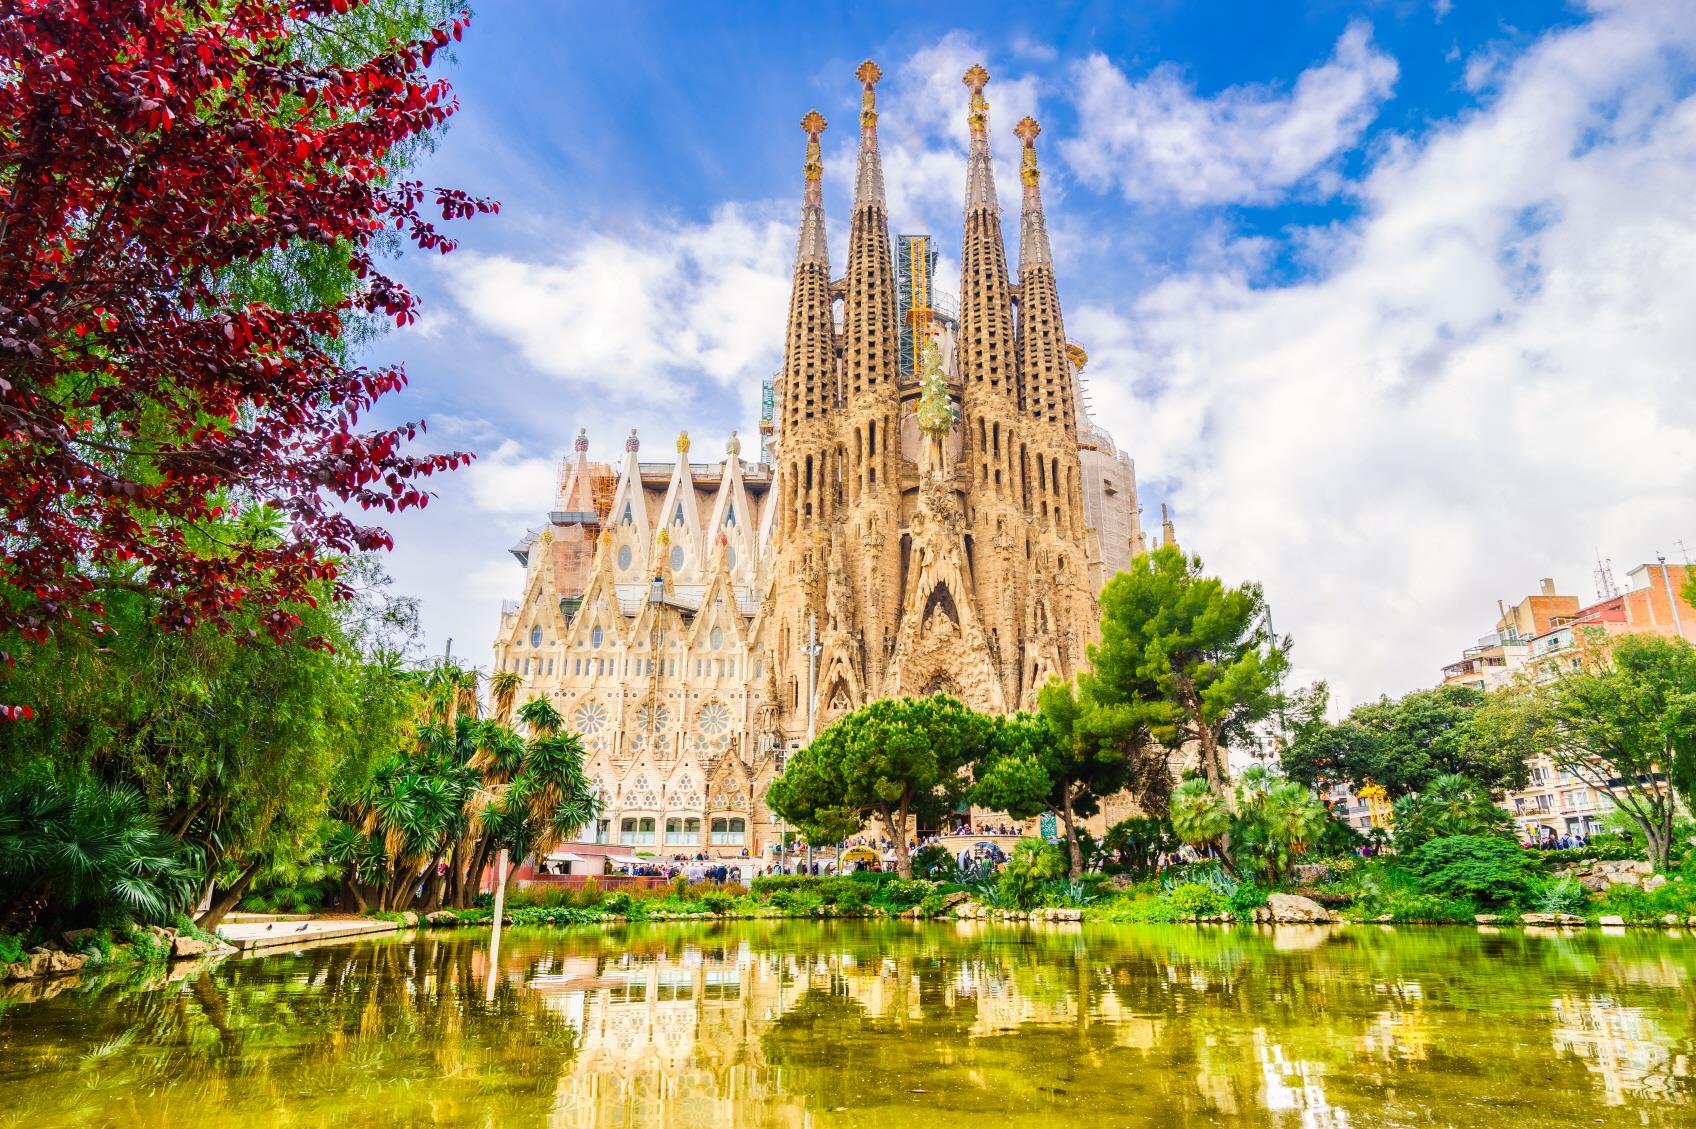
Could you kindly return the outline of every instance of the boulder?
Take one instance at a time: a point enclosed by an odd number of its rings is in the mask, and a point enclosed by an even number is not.
[[[1479,914],[1475,916],[1475,923],[1481,925],[1497,925],[1503,923],[1506,919],[1503,915],[1493,914]]]
[[[1661,874],[1652,874],[1642,880],[1642,889],[1646,892],[1653,892],[1667,885],[1669,881],[1665,875]]]
[[[431,926],[454,926],[459,924],[459,916],[451,910],[439,910],[429,913],[424,920]]]
[[[1271,894],[1268,899],[1267,905],[1272,921],[1283,924],[1319,924],[1334,923],[1337,916],[1312,899],[1293,894]]]
[[[65,948],[70,951],[77,951],[84,940],[93,936],[95,931],[91,927],[78,929],[68,930],[61,934],[61,940]]]
[[[955,891],[943,896],[940,913],[948,913],[967,903],[970,899],[969,893],[962,891]]]
[[[1523,925],[1532,926],[1580,926],[1584,925],[1584,919],[1579,915],[1559,913],[1530,913],[1522,916],[1520,920]]]
[[[0,980],[13,981],[32,980],[36,975],[32,962],[28,960],[21,960],[14,963],[0,967]]]
[[[410,927],[414,927],[418,925],[420,921],[420,917],[418,913],[414,911],[403,911],[400,916],[402,925]]]
[[[170,953],[171,959],[178,960],[201,956],[210,951],[212,946],[197,938],[183,934],[178,934],[172,941]]]
[[[1601,916],[1598,920],[1599,925],[1606,927],[1609,926],[1620,927],[1626,924],[1622,916],[1615,915]]]
[[[1679,914],[1669,913],[1662,917],[1662,924],[1668,926],[1679,926],[1685,923]]]

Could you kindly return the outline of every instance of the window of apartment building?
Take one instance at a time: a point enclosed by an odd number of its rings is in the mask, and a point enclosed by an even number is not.
[[[710,844],[716,846],[742,846],[745,842],[746,825],[744,819],[739,817],[714,817],[710,823]]]
[[[1552,797],[1548,794],[1540,794],[1535,797],[1536,807],[1538,811],[1545,812],[1552,810]]]

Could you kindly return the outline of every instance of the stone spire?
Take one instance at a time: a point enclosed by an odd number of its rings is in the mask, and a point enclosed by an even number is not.
[[[1171,517],[1166,503],[1161,503],[1162,527],[1162,538],[1161,547],[1178,547],[1174,523]]]
[[[798,269],[802,264],[818,263],[828,267],[828,254],[822,198],[822,161],[819,136],[828,124],[819,112],[813,109],[801,120],[801,127],[807,133],[808,141],[804,166],[805,187],[796,261]]]
[[[988,106],[982,91],[990,76],[981,65],[973,65],[962,78],[971,92],[968,116],[970,140],[962,254],[962,276],[959,292],[958,364],[969,416],[975,406],[996,398],[1013,399],[1017,394],[1014,366],[1011,281],[1009,277],[994,185],[988,134]]]
[[[1033,118],[1025,117],[1014,129],[1022,140],[1021,179],[1023,183],[1020,256],[1018,352],[1021,401],[1028,416],[1061,429],[1067,437],[1076,431],[1072,374],[1039,187],[1040,174],[1034,142],[1042,128]]]
[[[898,358],[898,332],[893,264],[876,123],[875,85],[883,72],[869,59],[854,72],[862,84],[861,130],[843,311],[843,373],[848,408],[872,407],[878,429],[892,425],[898,401],[895,387]],[[876,487],[891,485],[887,466],[877,476]],[[866,448],[863,437],[856,451]],[[879,451],[869,457],[881,460]]]
[[[884,182],[878,145],[875,85],[882,76],[882,71],[873,60],[866,59],[854,73],[862,84],[861,130],[853,208],[855,212],[871,207],[885,208]]]
[[[805,186],[786,335],[784,365],[777,384],[782,406],[781,447],[781,474],[785,482],[785,529],[793,530],[803,518],[821,513],[823,476],[822,455],[830,447],[823,429],[835,383],[835,357],[830,274],[822,199],[819,135],[827,125],[823,116],[813,109],[800,121],[808,139],[804,168]]]

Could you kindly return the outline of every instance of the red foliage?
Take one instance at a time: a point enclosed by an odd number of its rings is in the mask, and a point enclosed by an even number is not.
[[[374,237],[391,228],[422,249],[453,248],[421,211],[428,204],[448,220],[499,209],[493,202],[387,177],[383,162],[396,146],[439,125],[457,109],[449,85],[424,73],[435,52],[462,32],[464,18],[351,67],[310,67],[290,58],[289,39],[312,21],[359,6],[365,0],[10,0],[0,15],[0,627],[39,640],[67,620],[100,624],[102,585],[140,583],[161,596],[160,622],[175,630],[224,621],[240,606],[258,607],[270,632],[285,637],[298,623],[282,606],[335,579],[335,555],[391,547],[388,533],[351,517],[361,508],[395,512],[427,503],[418,478],[462,465],[471,455],[402,453],[424,425],[360,431],[360,417],[406,381],[401,369],[349,366],[332,348],[349,316],[379,315],[404,326],[415,318],[415,298],[376,267]],[[231,298],[227,273],[304,242],[345,252],[362,285],[348,301],[300,308]],[[276,515],[276,536],[230,540],[232,516],[264,504]]]

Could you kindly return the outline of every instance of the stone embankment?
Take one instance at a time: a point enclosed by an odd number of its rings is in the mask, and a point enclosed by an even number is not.
[[[1555,878],[1571,878],[1593,892],[1601,892],[1615,885],[1636,886],[1651,893],[1669,882],[1665,875],[1655,873],[1651,864],[1643,860],[1626,859],[1622,860],[1590,860],[1554,871]]]
[[[0,980],[15,982],[63,976],[83,971],[92,959],[91,954],[77,950],[93,931],[86,929],[68,931],[57,940],[38,945],[26,952],[21,960],[0,967]],[[163,950],[169,961],[179,961],[234,952],[233,948],[213,944],[171,928],[150,925],[143,930],[152,943],[148,947],[155,952]],[[100,964],[105,965],[125,964],[137,960],[133,945],[118,945]]]

